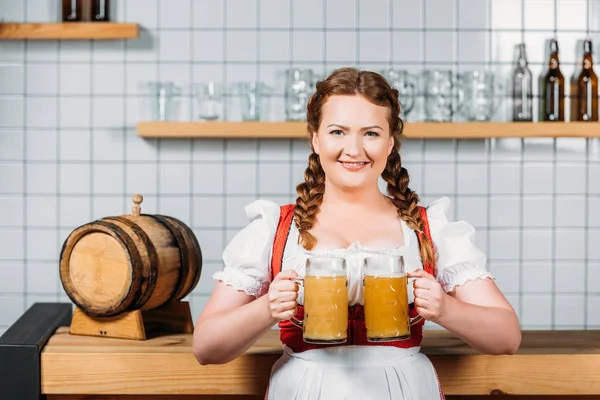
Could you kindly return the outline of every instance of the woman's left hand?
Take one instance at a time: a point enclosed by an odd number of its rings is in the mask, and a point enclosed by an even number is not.
[[[448,296],[439,283],[432,275],[421,269],[406,274],[410,278],[416,278],[413,284],[414,288],[414,303],[417,311],[420,316],[429,321],[436,322],[444,313]]]

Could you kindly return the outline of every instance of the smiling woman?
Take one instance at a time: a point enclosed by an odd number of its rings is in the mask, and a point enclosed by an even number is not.
[[[516,315],[485,268],[486,257],[474,244],[474,228],[465,221],[451,222],[448,218],[449,200],[443,197],[425,208],[419,205],[419,196],[410,189],[408,172],[402,165],[399,152],[403,127],[397,91],[380,74],[343,67],[319,83],[307,106],[307,126],[311,150],[303,182],[298,185],[296,203],[282,206],[263,200],[253,202],[245,208],[250,223],[233,238],[223,253],[224,268],[213,276],[219,282],[198,320],[194,334],[194,353],[200,364],[225,363],[239,356],[278,322],[284,353],[273,367],[267,399],[444,399],[436,372],[428,358],[419,351],[424,320],[432,321],[453,332],[475,349],[489,354],[513,354],[519,346],[521,337]],[[368,340],[364,310],[364,290],[365,259],[376,254],[385,255],[389,259],[401,259],[408,276],[415,279],[403,299],[412,305],[403,311],[415,320],[407,339],[378,342]],[[315,343],[305,338],[307,320],[313,321],[316,313],[332,313],[332,305],[324,302],[328,291],[342,291],[349,310],[341,310],[343,332],[334,344]],[[317,290],[315,295],[306,294],[315,270],[307,268],[316,259],[343,259],[340,289]],[[387,184],[387,196],[378,189],[380,176]],[[304,333],[297,320],[305,320]],[[305,278],[303,289],[298,285]]]

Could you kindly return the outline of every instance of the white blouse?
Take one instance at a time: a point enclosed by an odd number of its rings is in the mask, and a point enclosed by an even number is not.
[[[247,205],[245,209],[249,224],[235,235],[223,252],[224,269],[213,274],[213,278],[255,297],[265,294],[272,279],[270,270],[273,244],[280,214],[280,205],[266,200],[257,200]],[[486,256],[474,243],[475,230],[472,225],[464,221],[449,221],[450,201],[446,196],[435,201],[428,206],[427,211],[431,235],[438,252],[437,279],[445,291],[449,292],[470,280],[490,278],[494,278],[486,269]],[[284,253],[282,270],[292,269],[303,277],[307,257],[316,254],[333,253],[345,256],[348,276],[348,291],[349,305],[363,304],[362,283],[362,268],[364,257],[374,252],[387,252],[403,255],[407,272],[423,268],[420,256],[418,239],[415,232],[402,220],[402,227],[404,235],[404,245],[398,248],[388,249],[377,249],[365,247],[358,242],[353,243],[347,248],[328,250],[306,251],[298,242],[298,231],[293,222]],[[298,303],[303,305],[303,290],[300,286]],[[412,303],[412,289],[408,296]]]

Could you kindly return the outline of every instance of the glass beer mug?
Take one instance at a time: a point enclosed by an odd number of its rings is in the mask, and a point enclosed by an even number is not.
[[[398,255],[375,255],[364,259],[364,268],[363,285],[365,321],[367,332],[367,341],[372,342],[382,342],[402,340],[410,338],[410,328],[423,318],[419,316],[411,319],[409,315],[408,292],[408,280],[402,256]]]
[[[345,259],[341,257],[332,257],[319,256],[307,258],[305,274],[303,279],[294,280],[304,286],[304,319],[301,321],[293,317],[290,322],[303,330],[303,340],[308,343],[317,344],[335,344],[347,342],[348,312],[348,297],[346,267]]]

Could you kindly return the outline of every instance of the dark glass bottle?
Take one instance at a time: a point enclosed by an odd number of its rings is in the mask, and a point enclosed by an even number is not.
[[[513,110],[513,121],[533,121],[533,77],[528,65],[525,44],[522,43],[516,46],[516,64],[517,64],[512,76],[512,88]]]
[[[62,0],[62,22],[80,22],[85,20],[84,11],[84,0]]]
[[[110,6],[110,0],[91,0],[91,21],[110,21],[110,14],[109,10]]]
[[[598,109],[598,78],[593,69],[592,44],[590,39],[583,41],[583,54],[581,70],[573,82],[571,91],[572,109],[571,121],[592,121],[596,122],[599,120]]]
[[[565,121],[565,116],[564,97],[565,83],[564,76],[560,70],[559,49],[556,39],[549,40],[549,49],[548,70],[541,76],[540,83],[540,121]]]

